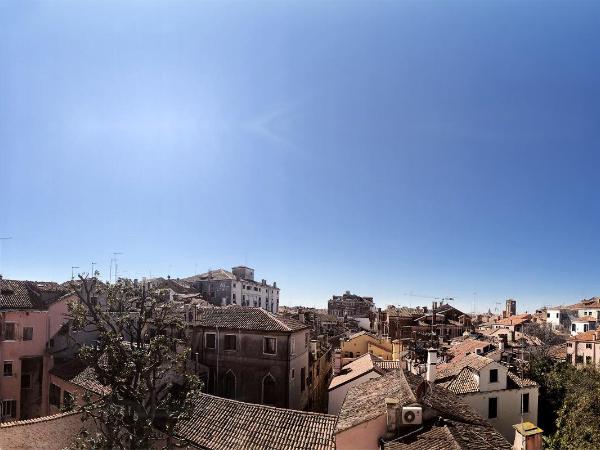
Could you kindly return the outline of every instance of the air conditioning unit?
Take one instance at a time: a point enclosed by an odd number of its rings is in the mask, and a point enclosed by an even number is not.
[[[401,419],[403,425],[415,425],[422,424],[422,407],[418,406],[408,406],[402,408],[402,412]]]

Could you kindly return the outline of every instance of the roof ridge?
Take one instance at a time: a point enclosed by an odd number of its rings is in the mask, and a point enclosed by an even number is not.
[[[206,393],[202,393],[199,398],[200,399],[203,397],[209,397],[220,401],[241,404],[262,409],[269,409],[279,411],[283,411],[287,413],[292,413],[304,415],[309,416],[318,416],[322,417],[335,418],[337,422],[337,416],[330,414],[299,410],[295,409],[287,408],[283,408],[257,403],[244,402],[239,400],[225,398]]]
[[[61,418],[67,416],[77,414],[79,414],[83,411],[80,409],[64,412],[63,412],[31,419],[17,420],[8,422],[0,423],[0,428],[7,428],[43,422],[49,421]]]
[[[264,313],[270,318],[276,322],[283,327],[285,331],[292,331],[291,327],[290,327],[286,324],[280,320],[272,313],[266,310],[261,307],[256,307],[261,310],[260,311]]]

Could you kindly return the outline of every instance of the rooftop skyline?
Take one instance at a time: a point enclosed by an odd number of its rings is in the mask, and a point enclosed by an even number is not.
[[[405,294],[455,298],[456,308],[485,311],[508,298],[516,298],[519,312],[546,305],[569,304],[600,294],[599,191],[597,187],[600,99],[596,78],[600,68],[598,13],[597,2],[528,2],[526,9],[516,2],[382,2],[314,3],[238,2],[233,9],[222,2],[4,2],[0,5],[0,236],[14,238],[1,243],[0,272],[5,278],[66,281],[73,265],[89,273],[92,261],[105,279],[113,252],[119,252],[119,274],[132,278],[170,275],[175,278],[243,264],[255,268],[256,276],[281,286],[281,304],[326,307],[326,300],[345,291],[374,297],[376,304],[424,305],[431,301]]]

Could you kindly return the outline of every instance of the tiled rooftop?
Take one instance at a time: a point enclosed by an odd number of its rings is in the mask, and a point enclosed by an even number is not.
[[[510,444],[496,431],[491,426],[477,425],[449,420],[442,424],[434,426],[413,438],[406,439],[396,442],[387,443],[384,447],[385,450],[496,450],[508,450],[512,448]]]
[[[451,361],[450,363],[438,364],[436,378],[439,380],[447,377],[456,376],[461,372],[464,367],[470,367],[478,371],[494,361],[487,357],[475,354],[471,354]]]
[[[297,449],[302,450],[335,450],[334,435],[336,416],[273,407],[248,403],[202,394],[196,402],[190,419],[179,424],[176,434],[187,442],[197,447],[214,450],[262,449],[277,450]]]
[[[529,314],[523,314],[519,315],[516,315],[505,318],[497,321],[495,324],[505,325],[510,326],[519,325],[526,322],[531,320],[531,315]]]
[[[110,388],[104,385],[99,382],[93,369],[85,365],[76,358],[62,364],[58,364],[50,370],[50,374],[69,382],[96,394],[101,395],[106,395],[110,393]]]
[[[485,341],[474,339],[468,339],[457,345],[452,345],[448,350],[449,355],[454,358],[458,357],[463,356],[470,353],[477,353],[477,350],[483,351],[483,350],[492,345],[489,341]]]
[[[568,337],[568,340],[575,341],[587,341],[585,342],[600,340],[600,330],[598,335],[597,336],[596,331],[588,331],[586,332],[578,333],[577,335]]]
[[[259,307],[246,307],[231,305],[226,307],[204,308],[199,308],[196,317],[195,323],[201,326],[213,328],[217,327],[222,328],[240,330],[271,331],[292,332],[309,328],[306,324],[294,319],[271,313]]]
[[[504,445],[509,445],[495,430],[470,407],[452,392],[437,385],[432,385],[423,380],[420,376],[404,371],[399,370],[390,372],[381,377],[369,380],[351,388],[348,392],[340,412],[336,432],[340,432],[378,417],[386,413],[385,399],[389,397],[397,398],[400,406],[416,402],[420,392],[423,393],[418,401],[422,406],[434,410],[437,415],[449,420],[467,423],[471,426],[478,426],[488,429],[487,433],[494,436],[497,442]],[[498,448],[511,448],[500,445]]]
[[[13,309],[46,309],[49,303],[68,293],[68,289],[54,282],[43,282],[14,280],[0,279],[0,310]],[[42,298],[47,299],[42,302]]]
[[[375,361],[379,359],[371,354],[367,353],[342,367],[340,374],[333,377],[329,386],[329,390],[333,389],[366,374],[372,371],[375,371],[379,373],[383,373],[383,369],[375,365]]]

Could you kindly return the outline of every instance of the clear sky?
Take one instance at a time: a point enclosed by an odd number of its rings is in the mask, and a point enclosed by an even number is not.
[[[346,290],[375,297],[377,303],[423,304],[430,300],[405,295],[454,296],[457,306],[470,310],[475,299],[479,311],[514,296],[520,310],[600,295],[600,1],[338,2],[107,2],[3,0],[0,7],[0,236],[13,236],[4,244],[0,269],[5,277],[65,281],[74,265],[88,271],[93,260],[106,278],[112,252],[120,252],[119,272],[130,277],[165,275],[180,277],[214,268],[245,264],[255,268],[257,277],[279,282],[283,304],[326,305],[327,297]]]

